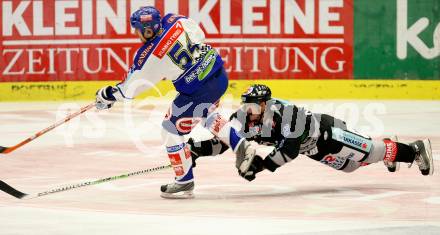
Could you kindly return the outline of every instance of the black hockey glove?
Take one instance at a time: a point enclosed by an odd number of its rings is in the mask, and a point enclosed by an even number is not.
[[[239,175],[249,181],[251,181],[255,179],[257,173],[262,171],[265,169],[263,160],[260,156],[256,155],[253,160],[247,172],[240,172],[242,171],[238,170]]]
[[[96,92],[96,108],[99,110],[107,109],[111,108],[116,101],[115,95],[113,94],[119,91],[115,88],[111,86],[107,86],[107,87],[102,88]]]

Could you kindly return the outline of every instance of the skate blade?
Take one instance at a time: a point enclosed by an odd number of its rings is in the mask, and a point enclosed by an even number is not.
[[[163,192],[161,193],[161,197],[167,199],[190,199],[194,198],[194,195],[192,191],[184,191],[186,192],[172,193],[167,193]]]
[[[425,146],[426,155],[428,156],[430,168],[429,169],[429,174],[427,175],[433,175],[434,171],[434,164],[432,152],[431,144],[429,139],[424,139],[423,142]]]

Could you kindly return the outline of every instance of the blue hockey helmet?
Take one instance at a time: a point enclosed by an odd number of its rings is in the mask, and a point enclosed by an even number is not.
[[[130,18],[130,23],[133,28],[140,30],[141,33],[144,34],[146,29],[149,28],[156,34],[158,33],[161,27],[161,16],[160,12],[156,8],[151,6],[146,6],[148,7],[142,7],[133,13]]]

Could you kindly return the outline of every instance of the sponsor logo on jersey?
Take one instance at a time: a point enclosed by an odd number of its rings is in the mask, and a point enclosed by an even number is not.
[[[192,82],[195,79],[203,80],[210,72],[216,60],[217,54],[214,50],[210,50],[205,57],[203,61],[199,64],[197,68],[189,74],[190,75],[185,76],[185,82],[188,84]]]
[[[339,170],[344,164],[347,160],[348,159],[336,156],[328,155],[324,157],[320,162],[325,164],[335,169]]]
[[[137,62],[138,66],[142,66],[143,63],[145,59],[149,53],[152,48],[154,47],[154,43],[151,43],[150,45],[143,50],[139,57]]]
[[[178,120],[177,119],[176,124],[177,130],[182,133],[187,133],[191,132],[194,127],[201,121],[201,118],[182,118]]]
[[[328,165],[334,162],[335,160],[336,162],[336,157],[329,155],[325,157],[324,158],[324,159],[320,161],[323,163]]]
[[[168,154],[169,160],[170,158],[171,165],[173,165],[173,166],[182,164],[181,157],[180,159],[180,154],[178,153],[174,153],[172,154]]]
[[[179,37],[184,31],[182,26],[180,22],[178,22],[171,27],[162,39],[156,49],[154,50],[153,54],[158,57],[161,58],[166,54],[173,44],[177,41]]]
[[[356,148],[360,150],[365,152],[369,152],[371,148],[372,144],[371,140],[357,135],[352,133],[348,131],[343,130],[339,128],[332,128],[332,138],[345,144]]]
[[[395,160],[397,152],[397,147],[396,142],[390,141],[392,140],[384,140],[386,152],[385,153],[384,160],[386,161],[393,162]]]
[[[343,138],[345,143],[346,142],[352,144],[364,149],[366,148],[363,143],[357,140],[349,138],[345,136]]]
[[[220,131],[226,123],[226,121],[219,115],[218,114],[216,118],[213,122],[210,128],[211,132],[215,133],[214,134],[218,135]]]
[[[176,175],[176,176],[180,176],[184,175],[184,170],[182,166],[176,166],[178,167],[173,167],[174,171]]]
[[[168,147],[166,148],[168,153],[176,152],[184,148],[185,144],[183,142],[182,144]]]
[[[344,133],[343,137],[343,141],[346,143],[359,148],[360,149],[365,151],[365,150],[369,149],[369,147],[368,143],[364,142],[361,138],[356,138],[356,136],[352,134],[350,134]]]
[[[185,158],[187,159],[191,158],[191,152],[189,148],[187,147],[184,148],[185,154]]]

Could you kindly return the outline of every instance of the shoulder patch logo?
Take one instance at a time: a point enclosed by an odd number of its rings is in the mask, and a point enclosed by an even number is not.
[[[176,24],[172,26],[164,36],[159,43],[159,44],[153,53],[156,57],[163,58],[171,47],[178,39],[180,35],[184,32],[183,28],[180,22],[177,22]]]
[[[151,43],[150,45],[143,50],[139,57],[137,62],[138,66],[142,66],[143,63],[145,59],[149,53],[152,48],[154,47],[154,43]]]

